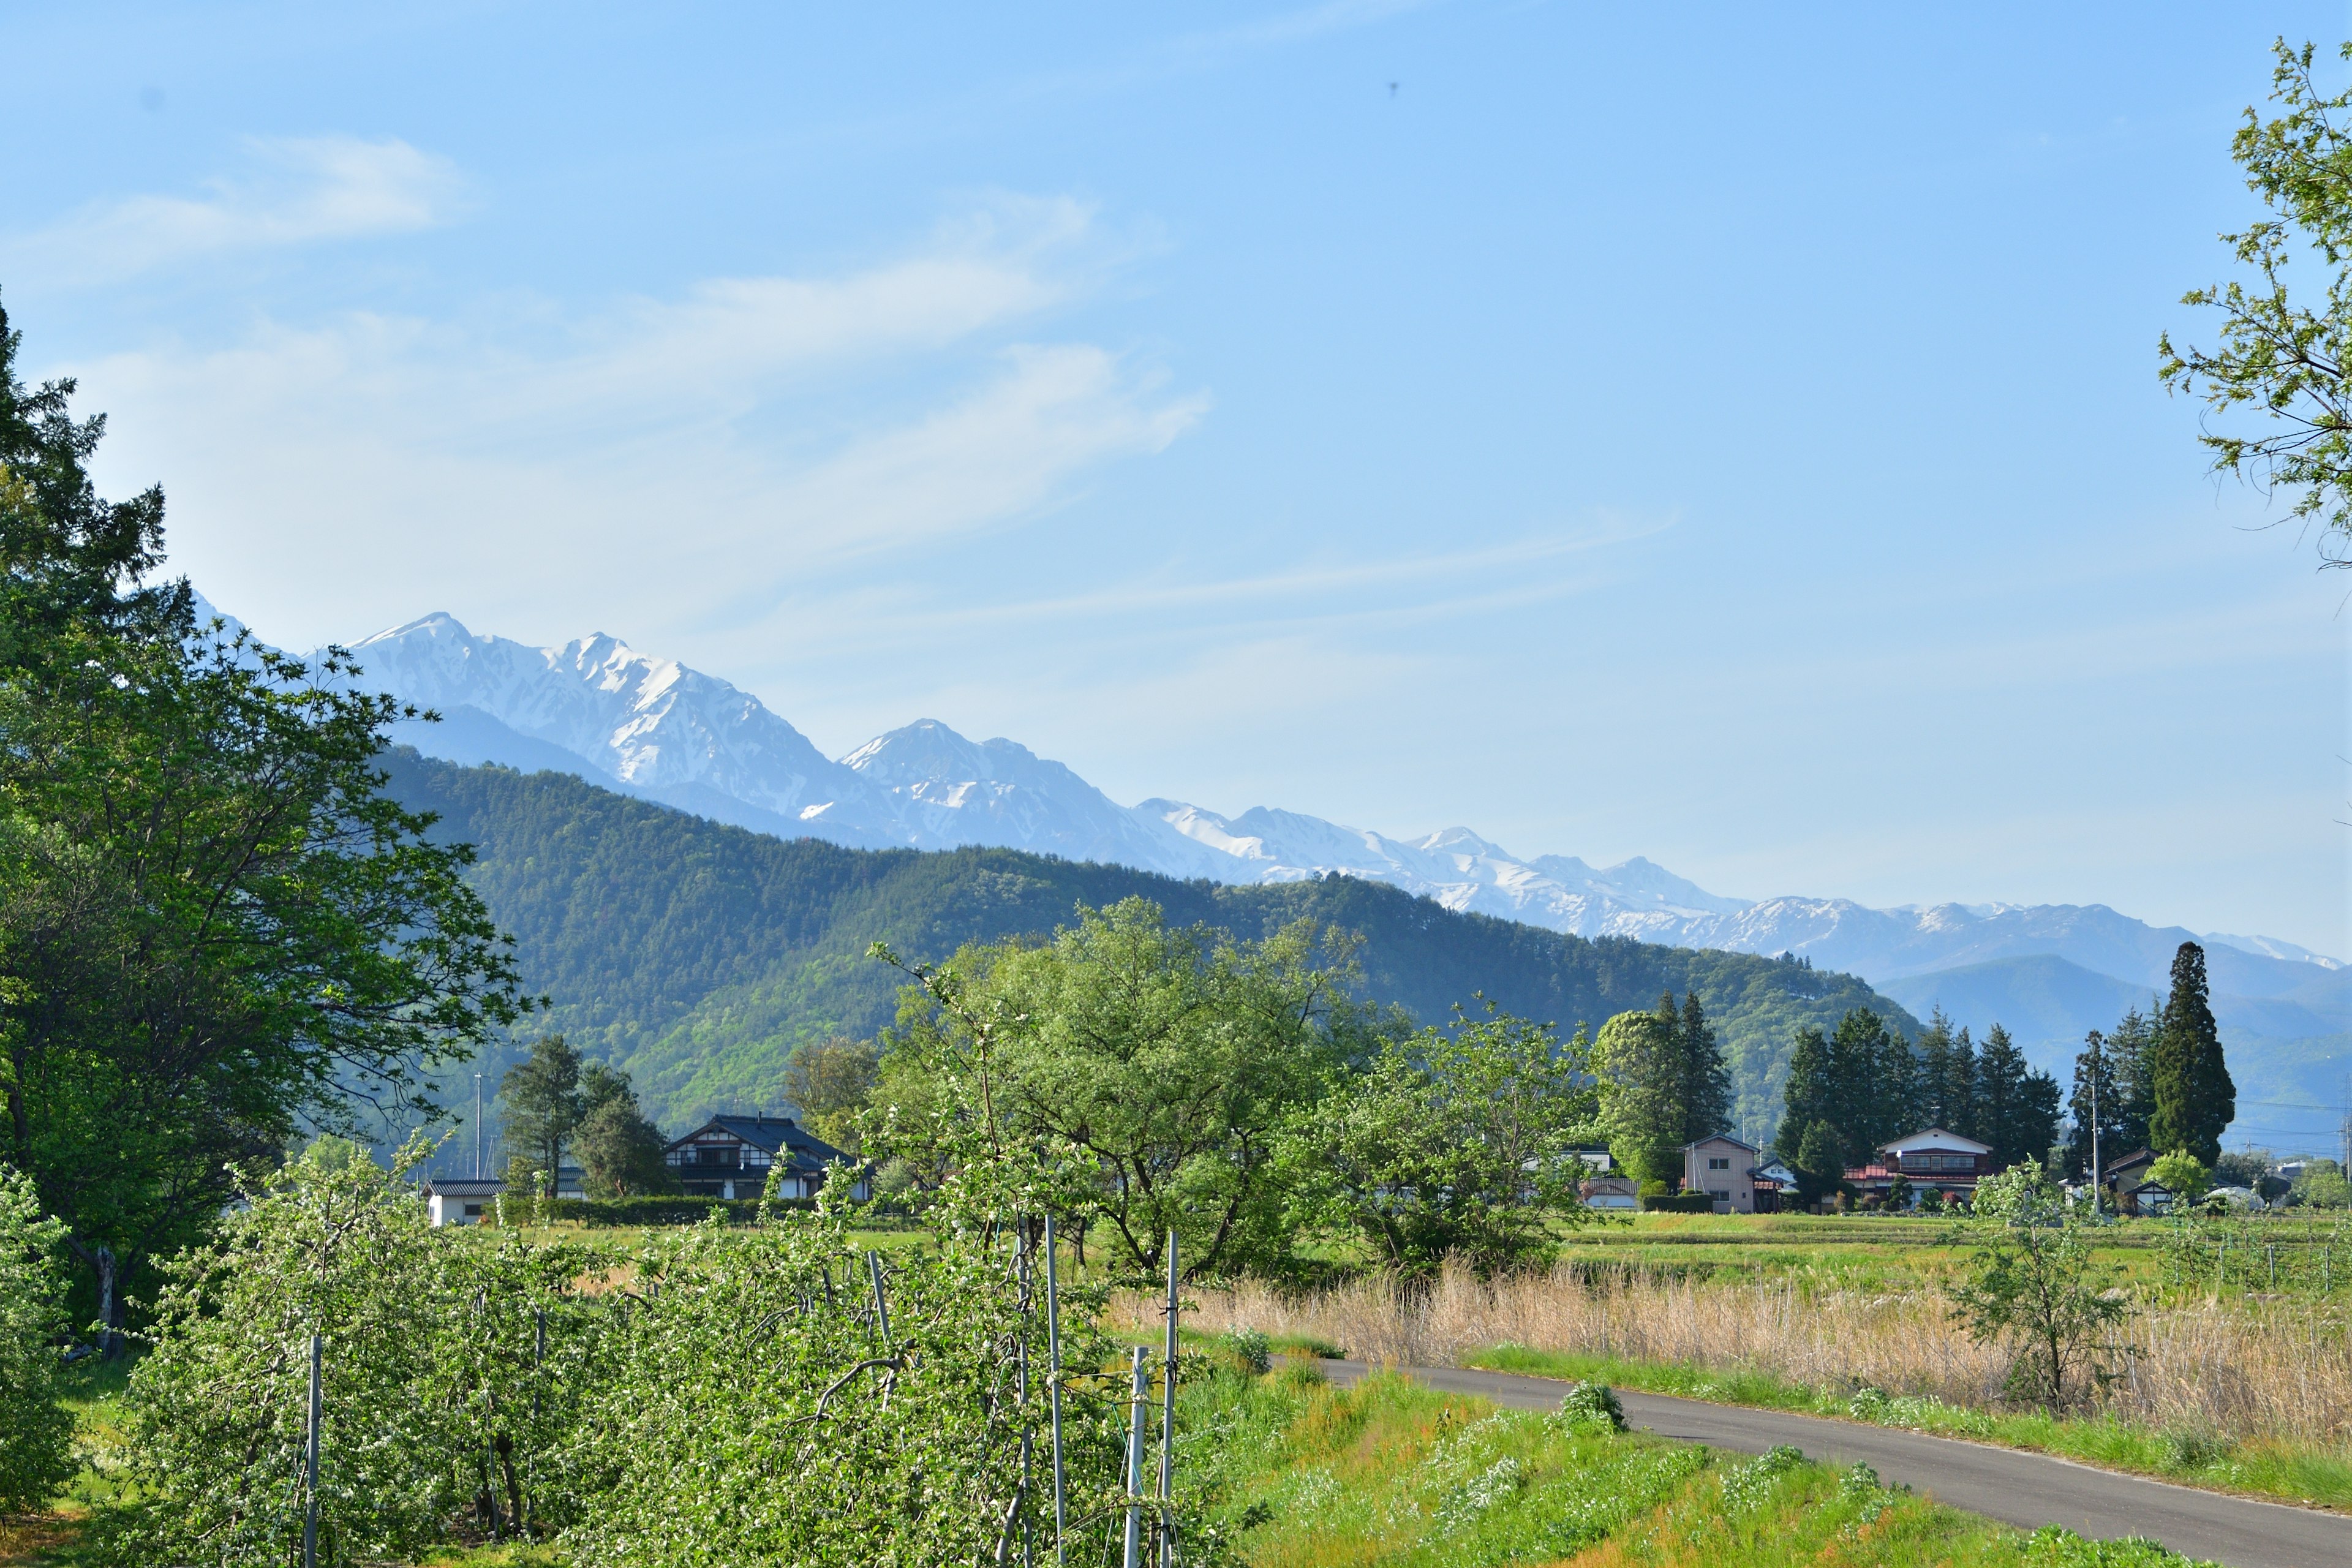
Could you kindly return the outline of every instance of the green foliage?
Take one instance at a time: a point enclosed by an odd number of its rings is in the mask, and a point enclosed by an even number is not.
[[[72,1413],[62,1405],[57,1342],[65,1328],[63,1282],[55,1262],[65,1226],[42,1216],[31,1179],[0,1163],[0,1515],[32,1511],[46,1505],[53,1493],[74,1472]]]
[[[1673,1024],[1650,1012],[1628,1011],[1607,1020],[1593,1045],[1591,1063],[1598,1079],[1600,1119],[1614,1163],[1639,1182],[1669,1181],[1680,1176],[1683,1169],[1685,1064]]]
[[[1654,1002],[1662,990],[1698,994],[1730,1069],[1738,1122],[1770,1123],[1794,1031],[1865,1005],[1907,1027],[1910,1020],[1859,981],[1795,962],[1574,936],[1449,910],[1386,885],[1344,876],[1276,887],[1222,887],[993,848],[934,853],[855,851],[815,840],[781,841],[601,791],[570,776],[463,767],[396,751],[387,761],[396,799],[444,816],[443,837],[477,846],[473,884],[515,941],[524,980],[555,1002],[547,1020],[589,1057],[627,1068],[655,1119],[668,1126],[775,1097],[795,1048],[835,1037],[870,1038],[894,1020],[899,978],[864,956],[873,941],[927,963],[1012,936],[1035,940],[1071,921],[1077,905],[1104,909],[1138,894],[1162,907],[1171,927],[1202,924],[1257,942],[1301,920],[1357,936],[1358,1000],[1435,1021],[1481,989],[1507,1012],[1573,1028]]]
[[[1643,1211],[1696,1214],[1713,1213],[1713,1198],[1704,1192],[1667,1193],[1663,1190],[1654,1194],[1644,1194],[1639,1200]]]
[[[2352,1183],[2348,1183],[2342,1169],[2332,1161],[2314,1161],[2295,1182],[2292,1193],[2296,1204],[2315,1208],[2340,1209],[2352,1205]]]
[[[583,1568],[784,1562],[819,1566],[998,1562],[1001,1548],[1052,1540],[1051,1496],[1040,1484],[1046,1343],[1010,1247],[981,1237],[895,1254],[883,1274],[887,1330],[872,1314],[869,1263],[847,1248],[835,1222],[812,1215],[737,1234],[698,1228],[668,1238],[638,1258],[639,1289],[615,1332],[614,1363],[599,1402],[593,1451],[611,1480],[590,1518],[568,1540]],[[1118,1349],[1095,1325],[1098,1295],[1065,1288],[1063,1321],[1066,1454],[1076,1540],[1099,1542],[1124,1492],[1121,1482],[1123,1373],[1106,1373]]]
[[[1795,1157],[1788,1163],[1799,1177],[1800,1199],[1811,1205],[1843,1190],[1846,1160],[1837,1130],[1825,1121],[1816,1120],[1809,1125],[1797,1142]]]
[[[1675,1022],[1676,1048],[1682,1066],[1681,1102],[1683,1110],[1682,1144],[1695,1142],[1729,1131],[1734,1126],[1733,1094],[1729,1073],[1716,1031],[1708,1021],[1700,997],[1696,991],[1686,994]],[[1662,1021],[1671,1008],[1670,993],[1660,1001]]]
[[[1549,1028],[1502,1013],[1490,1003],[1482,1017],[1457,1013],[1452,1026],[1388,1042],[1373,1060],[1295,1122],[1283,1145],[1279,1164],[1292,1215],[1306,1225],[1360,1235],[1388,1265],[1414,1274],[1433,1271],[1449,1257],[1459,1257],[1482,1272],[1550,1262],[1559,1228],[1580,1226],[1591,1217],[1577,1191],[1586,1170],[1574,1150],[1590,1129],[1596,1106],[1587,1083],[1589,1047],[1581,1037],[1560,1043]]]
[[[2172,966],[2170,989],[2157,1024],[2152,1056],[2154,1107],[2149,1124],[2150,1146],[2161,1152],[2185,1151],[2209,1168],[2220,1158],[2220,1136],[2235,1116],[2235,1093],[2210,1005],[2204,952],[2194,942],[2182,943]]]
[[[582,1058],[561,1034],[550,1034],[534,1042],[526,1059],[506,1072],[498,1090],[506,1142],[529,1166],[553,1177],[584,1111],[581,1092]]]
[[[2149,1122],[2154,1111],[2154,1024],[2134,1008],[2109,1032],[2091,1031],[2076,1060],[2074,1085],[2068,1106],[2071,1121],[2066,1157],[2070,1173],[2087,1176],[2091,1167],[2094,1086],[2102,1157],[2108,1162],[2149,1146]]]
[[[1273,1170],[1278,1131],[1314,1101],[1350,1051],[1360,1020],[1346,1000],[1348,953],[1304,921],[1246,943],[1205,928],[1171,928],[1157,906],[1134,898],[1103,910],[1085,909],[1048,943],[968,949],[937,972],[915,965],[897,1026],[885,1037],[888,1074],[866,1121],[867,1141],[895,1110],[898,1128],[878,1144],[921,1171],[949,1169],[947,1152],[918,1133],[917,1110],[950,1110],[958,1126],[979,1128],[988,1147],[1043,1142],[1070,1151],[1092,1174],[1066,1202],[1105,1225],[1124,1267],[1156,1278],[1171,1229],[1179,1234],[1186,1278],[1283,1266],[1289,1256],[1282,1198]]]
[[[1628,1430],[1628,1425],[1621,1401],[1609,1384],[1579,1380],[1562,1399],[1559,1414],[1564,1423],[1570,1426],[1619,1432]]]
[[[623,1092],[613,1094],[586,1113],[575,1134],[575,1146],[583,1167],[586,1190],[592,1198],[626,1199],[664,1193],[677,1186],[677,1177],[665,1162],[666,1142],[622,1078]]]
[[[5,1158],[33,1177],[46,1210],[67,1222],[71,1250],[103,1272],[118,1256],[133,1279],[143,1257],[200,1235],[232,1193],[226,1166],[256,1167],[291,1142],[300,1124],[341,1125],[356,1094],[396,1106],[421,1091],[420,1077],[517,1018],[522,1003],[499,935],[462,879],[467,852],[425,839],[430,821],[382,795],[375,762],[387,726],[415,710],[346,689],[351,667],[337,654],[308,666],[196,622],[185,584],[146,585],[163,549],[161,492],[114,505],[97,499],[86,470],[101,423],[69,419],[67,383],[27,390],[13,375],[17,339],[0,321],[0,1085]]]
[[[2183,1204],[2193,1202],[2208,1190],[2211,1178],[2210,1169],[2194,1155],[2185,1151],[2176,1150],[2159,1156],[2149,1167],[2150,1177]]]
[[[605,1198],[552,1200],[541,1206],[544,1217],[550,1224],[576,1224],[592,1228],[683,1226],[699,1225],[715,1219],[741,1225],[758,1219],[763,1204],[777,1212],[814,1208],[814,1199],[741,1199],[659,1194]]]
[[[2258,279],[2193,289],[2182,302],[2221,312],[2218,348],[2175,347],[2168,333],[2159,339],[2159,375],[2169,390],[2200,397],[2217,414],[2259,411],[2271,424],[2255,434],[2208,429],[2200,436],[2217,472],[2296,492],[2290,516],[2320,521],[2323,561],[2333,566],[2352,563],[2352,413],[2346,379],[2352,365],[2352,206],[2344,196],[2352,177],[2352,143],[2342,122],[2352,91],[2324,97],[2314,80],[2312,46],[2296,48],[2278,40],[2271,96],[2285,111],[2266,121],[2249,107],[2231,151],[2271,215],[2224,239]],[[2315,255],[2325,270],[2317,289],[2291,298],[2284,271],[2296,253]],[[2352,60],[2352,43],[2340,52]]]
[[[1965,1278],[1948,1290],[1965,1330],[1979,1343],[2006,1342],[2015,1352],[2006,1384],[2011,1397],[2057,1411],[2085,1402],[2112,1378],[2116,1331],[2127,1314],[2127,1303],[2110,1289],[2117,1275],[2112,1266],[2094,1262],[2089,1226],[2074,1205],[2065,1202],[2039,1165],[2021,1164],[1978,1184],[1969,1228],[1977,1244]]]
[[[835,1147],[855,1153],[858,1147],[857,1114],[868,1106],[878,1074],[878,1050],[873,1042],[835,1037],[802,1045],[793,1055],[783,1080],[784,1092],[801,1116],[802,1123]]]
[[[531,1247],[426,1228],[422,1205],[397,1176],[426,1151],[412,1144],[389,1173],[365,1160],[301,1159],[248,1191],[211,1243],[164,1264],[149,1351],[130,1379],[127,1479],[133,1501],[104,1518],[98,1536],[101,1560],[123,1563],[283,1564],[299,1543],[305,1509],[303,1476],[310,1337],[322,1336],[323,1439],[318,1495],[323,1563],[350,1563],[411,1555],[448,1537],[469,1514],[512,1530],[515,1511],[541,1527],[559,1527],[576,1517],[584,1479],[576,1447],[580,1400],[605,1383],[599,1363],[602,1307],[571,1289],[591,1261],[578,1247]],[[540,1311],[548,1313],[549,1362],[536,1361]]]

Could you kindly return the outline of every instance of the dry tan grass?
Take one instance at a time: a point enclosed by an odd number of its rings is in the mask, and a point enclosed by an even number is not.
[[[1312,1296],[1292,1296],[1261,1286],[1188,1292],[1190,1323],[1212,1333],[1234,1326],[1324,1340],[1365,1361],[1444,1366],[1496,1344],[1771,1374],[1788,1382],[1835,1392],[1870,1384],[1895,1394],[1928,1394],[1958,1406],[1998,1406],[2010,1358],[2000,1347],[1972,1344],[1932,1293],[1878,1294],[1785,1282],[1733,1284],[1645,1279],[1589,1284],[1570,1270],[1486,1282],[1453,1268],[1418,1293],[1373,1277]],[[2119,1340],[2131,1348],[2103,1405],[2121,1416],[2231,1436],[2336,1444],[2352,1436],[2352,1341],[2341,1312],[2307,1303],[2208,1301],[2140,1312]],[[1113,1305],[1139,1328],[1157,1324],[1157,1303],[1139,1297]]]

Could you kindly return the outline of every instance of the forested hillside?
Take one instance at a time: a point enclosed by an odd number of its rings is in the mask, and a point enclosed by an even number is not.
[[[1769,1131],[1795,1029],[1807,1023],[1831,1028],[1849,1008],[1870,1005],[1912,1034],[1916,1020],[1855,978],[1759,956],[1574,936],[1445,909],[1383,884],[1344,877],[1269,887],[1229,887],[999,849],[862,851],[812,839],[784,841],[618,795],[566,774],[451,764],[401,748],[386,758],[394,797],[442,816],[436,834],[477,846],[472,881],[499,921],[516,937],[524,980],[553,1003],[543,1025],[630,1072],[664,1125],[675,1126],[715,1108],[777,1104],[784,1063],[799,1042],[835,1034],[868,1036],[892,1017],[898,976],[864,955],[876,939],[913,958],[941,959],[963,943],[1053,931],[1083,904],[1101,906],[1135,893],[1160,902],[1172,923],[1203,922],[1253,937],[1304,916],[1360,936],[1366,994],[1434,1021],[1480,990],[1506,1009],[1571,1029],[1695,987],[1717,1025],[1734,1074],[1738,1119],[1752,1135]]]

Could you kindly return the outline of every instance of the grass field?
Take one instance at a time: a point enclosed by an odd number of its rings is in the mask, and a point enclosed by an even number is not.
[[[1964,1264],[1968,1239],[1947,1224],[1863,1216],[1647,1215],[1578,1233],[1551,1273],[1478,1281],[1461,1270],[1410,1290],[1368,1277],[1303,1295],[1253,1286],[1195,1292],[1195,1322],[1205,1332],[1248,1326],[1286,1344],[1400,1364],[1485,1366],[1866,1419],[2042,1450],[2192,1484],[2352,1510],[2352,1269],[2336,1270],[2333,1223],[2227,1222],[2182,1228],[2148,1221],[2116,1227],[2104,1254],[2119,1265],[2137,1310],[2109,1347],[2114,1380],[2065,1420],[2006,1404],[2007,1347],[1970,1342],[1950,1320],[1943,1289]],[[1140,1326],[1157,1303],[1122,1297],[1117,1310]]]

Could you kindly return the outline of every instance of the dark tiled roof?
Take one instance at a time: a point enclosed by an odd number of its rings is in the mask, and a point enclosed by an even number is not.
[[[459,1178],[434,1176],[425,1180],[422,1190],[428,1195],[435,1194],[456,1197],[491,1197],[502,1194],[505,1184],[501,1178]]]
[[[800,1127],[793,1119],[760,1116],[719,1115],[667,1146],[671,1151],[690,1143],[701,1133],[716,1129],[746,1143],[788,1160],[795,1166],[819,1168],[836,1161],[848,1162],[852,1157]]]

